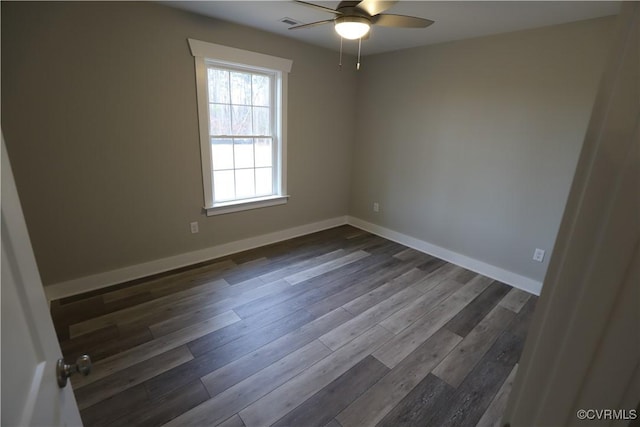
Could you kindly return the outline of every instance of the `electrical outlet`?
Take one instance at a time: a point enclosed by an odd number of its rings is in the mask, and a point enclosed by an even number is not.
[[[544,258],[545,252],[543,249],[536,248],[534,252],[533,259],[534,260],[538,262],[542,262]]]
[[[372,208],[374,212],[379,212],[379,204],[378,202],[374,202]]]
[[[191,222],[190,225],[190,229],[192,234],[195,234],[199,232],[199,227],[198,222]]]

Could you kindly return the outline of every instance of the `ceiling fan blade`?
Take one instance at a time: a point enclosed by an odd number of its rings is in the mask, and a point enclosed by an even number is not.
[[[357,8],[365,11],[371,16],[377,15],[393,6],[393,5],[399,1],[390,1],[368,0],[363,0],[355,6]]]
[[[325,12],[331,13],[333,14],[340,15],[343,13],[333,9],[323,6],[298,0],[294,0],[296,4],[297,3],[306,6],[321,10]]]
[[[294,26],[287,28],[290,30],[305,28],[308,28],[316,26],[323,25],[328,23],[332,23],[335,21],[332,19],[328,20],[326,20],[314,22],[312,23],[302,24]]]
[[[372,24],[389,27],[414,28],[424,28],[434,23],[434,21],[427,19],[417,17],[391,14],[380,14],[372,17]]]

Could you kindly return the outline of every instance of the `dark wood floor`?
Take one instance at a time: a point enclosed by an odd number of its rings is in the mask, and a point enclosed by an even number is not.
[[[53,302],[51,311],[64,355],[69,361],[84,353],[90,354],[95,364],[91,376],[71,379],[85,426],[119,425],[278,426],[491,426],[499,422],[517,367],[536,298],[524,292],[347,225],[224,258],[192,268]]]

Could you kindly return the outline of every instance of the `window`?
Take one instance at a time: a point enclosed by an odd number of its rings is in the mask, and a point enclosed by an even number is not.
[[[286,203],[288,198],[286,191],[286,101],[287,75],[291,67],[291,61],[280,58],[189,39],[191,50],[196,62],[196,74],[205,208],[208,216]]]

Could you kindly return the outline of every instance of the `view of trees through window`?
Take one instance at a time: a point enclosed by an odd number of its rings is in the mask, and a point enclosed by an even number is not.
[[[272,95],[273,76],[217,67],[208,66],[209,127],[211,143],[211,155],[213,174],[214,202],[220,202],[272,195],[274,190],[273,179],[274,143],[272,105]]]

